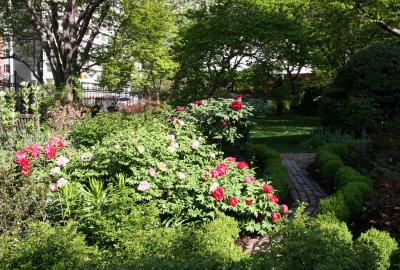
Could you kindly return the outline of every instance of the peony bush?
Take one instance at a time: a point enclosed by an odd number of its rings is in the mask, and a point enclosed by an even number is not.
[[[237,96],[231,99],[227,98],[212,99],[195,101],[185,107],[179,106],[174,110],[176,111],[169,112],[169,118],[173,124],[177,120],[193,123],[210,141],[219,145],[224,145],[228,143],[236,145],[243,142],[247,139],[252,123],[251,121],[254,116],[254,108],[249,103],[242,100],[242,96]]]
[[[105,138],[99,143],[90,148],[82,148],[72,156],[66,171],[69,180],[81,187],[75,189],[75,195],[71,197],[71,192],[67,189],[70,202],[78,206],[86,203],[78,203],[83,197],[79,192],[89,188],[93,179],[99,181],[104,189],[111,189],[117,185],[119,177],[123,175],[125,184],[131,196],[138,205],[147,202],[155,202],[160,210],[163,220],[202,221],[213,219],[218,210],[236,218],[239,222],[242,229],[251,232],[265,232],[271,229],[287,212],[283,211],[275,194],[275,190],[266,182],[256,179],[254,171],[246,162],[232,157],[223,159],[222,154],[215,145],[209,144],[194,124],[177,118],[172,121],[163,118],[159,119],[155,118],[147,121],[142,126],[135,128],[127,128]],[[68,212],[72,213],[80,209],[68,206]]]

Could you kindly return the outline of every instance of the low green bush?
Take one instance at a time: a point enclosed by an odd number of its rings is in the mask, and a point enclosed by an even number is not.
[[[247,148],[258,157],[261,162],[260,166],[264,169],[263,177],[272,182],[271,184],[279,197],[286,197],[288,192],[288,172],[286,166],[283,164],[279,153],[274,150],[263,145],[257,144],[247,144]]]
[[[317,152],[315,159],[315,165],[319,168],[324,164],[329,161],[333,159],[337,159],[338,157],[334,154],[326,150],[321,150]]]
[[[352,168],[348,166],[342,166],[337,172],[335,176],[335,187],[340,188],[351,182],[362,182],[372,188],[372,182],[370,178],[362,175],[358,172]]]
[[[363,204],[363,193],[360,189],[359,186],[353,183],[350,183],[339,190],[343,194],[344,200],[349,210],[352,217],[357,216],[359,213]]]
[[[335,176],[337,172],[340,168],[344,166],[343,161],[338,157],[337,157],[329,160],[323,164],[322,165],[320,169],[321,173],[321,174],[328,182],[333,184],[335,179]]]
[[[360,235],[360,236],[355,242],[354,246],[357,253],[359,262],[363,269],[367,269],[384,270],[389,269],[390,265],[390,260],[391,256],[396,250],[398,246],[397,242],[386,232],[376,230],[375,228],[371,228],[366,232]]]
[[[95,260],[100,258],[100,255],[96,248],[87,246],[83,236],[76,231],[76,227],[70,224],[64,227],[59,226],[53,227],[47,223],[31,223],[22,236],[17,236],[10,234],[1,236],[0,243],[0,269],[87,269],[92,267],[96,264]]]
[[[338,144],[329,144],[325,145],[320,148],[321,151],[327,151],[340,157],[340,158],[344,158],[349,155],[349,149],[347,143],[342,143]]]
[[[332,131],[328,129],[320,128],[313,130],[310,135],[310,137],[306,142],[305,140],[304,145],[314,149],[323,146],[327,144],[333,144],[346,143],[352,140],[353,140],[353,136],[349,135],[351,134],[344,133],[339,130]]]
[[[350,211],[348,207],[344,198],[344,196],[341,192],[337,192],[337,193],[321,200],[318,209],[318,214],[321,215],[331,215],[335,217],[340,220],[346,221],[349,220],[350,215]]]
[[[274,269],[278,270],[291,269],[301,270],[316,269],[328,269],[326,270],[346,269],[354,258],[352,247],[352,236],[345,223],[341,222],[330,216],[319,216],[313,221],[309,220],[304,214],[300,215],[296,214],[295,217],[289,225],[285,227],[273,241],[279,241],[274,245],[266,245],[264,249],[256,255],[254,261],[250,263],[250,269]]]

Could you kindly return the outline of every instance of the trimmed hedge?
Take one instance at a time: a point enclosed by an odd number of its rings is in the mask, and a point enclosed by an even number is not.
[[[342,159],[349,155],[360,143],[355,140],[345,144],[329,144],[320,148],[316,155],[316,159],[315,164],[319,169],[322,177],[338,191],[330,196],[320,201],[320,205],[318,209],[318,214],[329,214],[337,217],[338,219],[348,221],[359,214],[365,199],[368,194],[372,192],[373,186],[372,182],[370,178],[361,174],[352,168],[344,165]]]
[[[275,192],[278,196],[282,198],[287,196],[288,190],[288,172],[286,166],[283,164],[279,153],[272,149],[260,144],[248,144],[248,147],[252,153],[254,153],[258,159],[262,162],[262,167],[265,169],[263,174],[266,179],[271,182],[272,187],[274,187]]]

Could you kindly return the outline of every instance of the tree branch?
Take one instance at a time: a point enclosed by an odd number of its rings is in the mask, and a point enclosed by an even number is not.
[[[38,81],[40,84],[44,85],[43,77],[42,79],[37,72],[29,65],[29,63],[15,56],[15,53],[14,55],[4,56],[0,56],[0,59],[13,59],[23,64],[30,70],[33,75]]]
[[[400,37],[400,29],[393,28],[389,26],[389,25],[382,21],[378,21],[376,22],[379,27],[384,30],[398,37]]]

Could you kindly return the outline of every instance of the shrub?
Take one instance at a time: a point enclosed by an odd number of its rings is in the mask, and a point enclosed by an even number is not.
[[[341,143],[339,144],[329,144],[325,145],[320,148],[321,151],[327,151],[340,157],[340,158],[344,158],[348,156],[350,154],[349,149],[347,143]]]
[[[376,125],[385,125],[392,122],[399,118],[400,99],[400,91],[398,80],[400,69],[398,63],[400,56],[400,50],[398,46],[388,45],[378,45],[363,50],[352,56],[350,60],[344,65],[338,74],[332,87],[323,93],[321,101],[321,121],[323,125],[332,128],[339,128],[345,130],[358,132],[364,127],[368,129],[375,129]]]
[[[321,150],[317,152],[315,160],[315,165],[319,168],[324,164],[329,161],[335,159],[339,158],[334,154],[328,151],[324,150]]]
[[[12,235],[3,235],[0,247],[0,269],[85,269],[94,264],[95,260],[99,255],[95,248],[89,247],[85,244],[84,238],[81,234],[77,233],[74,225],[52,227],[47,223],[31,223],[22,237],[16,237]]]
[[[266,179],[270,181],[272,185],[275,189],[276,194],[280,197],[286,197],[288,192],[288,172],[286,166],[282,163],[281,158],[279,153],[274,150],[263,145],[257,144],[247,144],[247,146],[250,150],[253,153],[257,156],[261,163],[260,165],[264,170],[263,174]]]
[[[337,172],[340,168],[344,166],[343,162],[340,158],[336,157],[337,158],[332,158],[332,159],[326,162],[320,167],[321,175],[331,183],[334,183],[335,176]]]
[[[342,166],[337,172],[335,176],[335,187],[340,188],[352,182],[362,182],[369,186],[372,192],[372,183],[370,178],[362,175],[358,172],[352,168],[348,166]]]
[[[349,220],[350,215],[350,211],[348,207],[344,198],[344,195],[340,192],[336,192],[335,194],[321,200],[319,204],[318,210],[318,214],[321,215],[331,215],[337,218],[337,219],[346,221]]]
[[[236,162],[234,158],[222,160],[221,155],[214,145],[208,144],[192,123],[170,125],[165,119],[153,119],[136,128],[127,128],[105,138],[101,143],[90,149],[90,160],[83,161],[81,156],[88,155],[89,149],[83,149],[71,157],[71,162],[67,168],[70,180],[89,186],[90,179],[94,178],[102,182],[104,186],[115,187],[115,180],[119,174],[124,174],[126,178],[126,185],[136,199],[136,204],[152,201],[159,207],[164,218],[180,218],[186,222],[212,219],[215,211],[219,210],[238,219],[242,229],[253,232],[265,232],[272,229],[271,216],[272,212],[279,211],[279,205],[275,204],[273,192],[265,192],[262,187],[269,182],[264,179],[257,180],[253,171],[246,162]],[[258,217],[262,222],[255,222]]]
[[[362,266],[362,269],[371,269],[382,270],[389,269],[390,265],[390,256],[394,253],[398,246],[396,241],[390,237],[390,235],[386,232],[379,231],[374,228],[371,228],[366,232],[360,235],[360,236],[355,242],[355,246],[354,246],[359,258],[359,262]]]
[[[84,147],[90,147],[102,141],[106,137],[116,133],[121,130],[125,129],[129,126],[142,124],[145,120],[144,115],[127,116],[121,113],[101,113],[92,118],[88,116],[80,121],[74,124],[69,134],[69,137],[73,145],[79,148]],[[136,121],[132,121],[133,118]]]
[[[184,121],[193,123],[207,138],[211,142],[224,146],[228,143],[233,145],[240,146],[246,141],[250,130],[254,109],[248,102],[242,102],[242,96],[238,96],[233,99],[213,99],[196,101],[185,107],[178,106],[175,112],[170,112],[169,118],[173,115]]]
[[[357,216],[361,209],[363,202],[363,194],[358,185],[354,183],[350,183],[342,188],[340,191],[343,194],[344,200],[347,206],[350,211],[351,217],[353,217]]]
[[[345,224],[329,216],[318,216],[313,222],[304,217],[297,215],[289,225],[288,225],[280,236],[277,244],[267,247],[257,255],[252,269],[312,269],[346,269],[353,259],[352,240],[352,236]]]
[[[305,141],[304,144],[309,147],[314,149],[323,146],[327,144],[335,144],[346,143],[353,140],[353,136],[349,134],[341,132],[340,130],[336,130],[332,131],[328,129],[320,128],[313,130],[310,135],[310,138]]]

